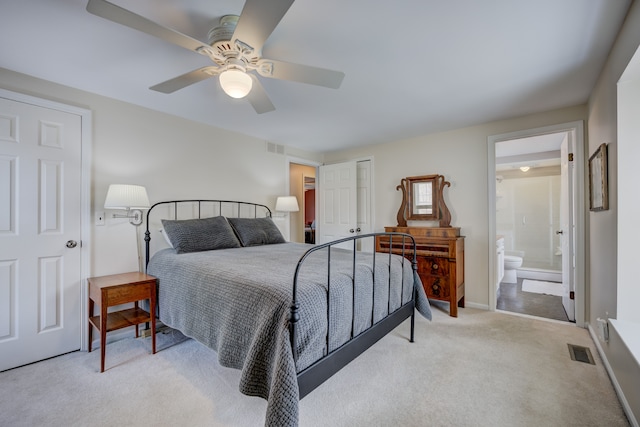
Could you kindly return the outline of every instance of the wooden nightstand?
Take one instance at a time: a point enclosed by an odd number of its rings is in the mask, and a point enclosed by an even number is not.
[[[151,322],[152,354],[156,353],[155,320],[156,292],[157,278],[146,274],[137,272],[128,273],[89,278],[88,282],[89,292],[88,311],[89,315],[88,352],[92,351],[92,338],[93,326],[100,332],[101,368],[100,372],[104,372],[106,341],[106,333],[129,326],[136,326],[136,337],[139,337],[138,324]],[[127,309],[109,313],[107,311],[108,307],[114,306],[134,302],[134,308]],[[149,299],[150,313],[138,307],[138,301]],[[95,302],[100,306],[100,315],[93,316]]]

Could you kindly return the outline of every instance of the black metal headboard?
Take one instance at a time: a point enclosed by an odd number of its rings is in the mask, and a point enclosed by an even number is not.
[[[215,216],[238,217],[248,218],[267,217],[273,216],[270,208],[265,205],[249,202],[222,200],[196,199],[191,200],[178,200],[158,202],[151,206],[146,215],[145,246],[145,269],[148,264],[150,257],[150,244],[151,238],[150,227],[158,222],[152,222],[152,213],[162,219],[183,219],[206,218]],[[167,209],[165,211],[158,213],[163,207]]]

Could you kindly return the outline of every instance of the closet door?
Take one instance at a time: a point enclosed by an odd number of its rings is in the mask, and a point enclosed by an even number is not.
[[[75,114],[0,97],[0,355],[0,371],[79,349],[81,345],[81,216],[81,139],[81,116]]]
[[[323,243],[355,235],[357,228],[357,161],[320,166],[319,171],[319,197],[318,222],[316,232],[316,243]]]
[[[357,161],[357,226],[358,234],[367,234],[374,231],[373,222],[373,217],[372,182],[373,184],[371,160]],[[375,248],[375,243],[374,239],[361,239],[358,249],[367,252],[373,252]]]

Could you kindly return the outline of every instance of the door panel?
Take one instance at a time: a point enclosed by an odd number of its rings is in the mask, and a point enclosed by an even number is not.
[[[81,117],[75,114],[37,106],[0,97],[0,354],[0,371],[78,349],[81,342],[81,254],[79,246],[67,249],[67,241],[80,241],[81,183]]]
[[[357,225],[357,166],[356,161],[322,166],[319,169],[319,219],[316,232],[317,243],[323,243],[354,235]]]
[[[371,170],[371,161],[357,161],[357,228],[359,234],[367,234],[373,232],[373,227],[372,222],[373,218],[372,211],[372,204],[371,187],[372,183]],[[375,243],[373,239],[365,239],[360,242],[358,249],[367,252],[374,252]]]
[[[569,152],[573,151],[570,146],[571,133],[568,133],[561,145],[561,186],[560,209],[562,260],[562,273],[563,293],[562,302],[569,320],[575,322],[575,300],[570,298],[575,288],[574,280],[575,276],[574,271],[575,266],[574,259],[574,251],[573,198],[573,176],[574,172],[573,163],[569,161]]]

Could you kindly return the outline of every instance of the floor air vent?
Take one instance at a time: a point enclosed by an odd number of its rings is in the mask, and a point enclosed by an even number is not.
[[[595,362],[593,358],[589,348],[575,345],[572,344],[568,344],[569,352],[572,360],[590,364],[595,365]]]

